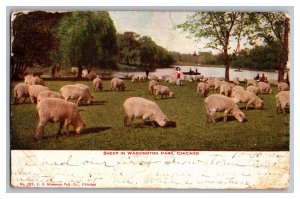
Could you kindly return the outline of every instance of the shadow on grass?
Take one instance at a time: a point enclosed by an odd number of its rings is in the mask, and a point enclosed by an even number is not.
[[[111,129],[113,127],[92,127],[94,128],[89,128],[85,129],[82,133],[78,134],[74,131],[75,130],[70,131],[70,137],[78,137],[83,136],[88,134],[101,133],[104,131]],[[44,135],[43,140],[46,140],[57,139],[56,134],[54,135],[49,136],[45,136]],[[68,138],[68,136],[66,136],[66,132],[62,132],[62,134],[58,137],[61,138]]]
[[[238,122],[238,120],[233,116],[227,116],[227,122]],[[221,122],[223,122],[224,117],[222,116],[220,117],[219,117],[215,119],[216,123]]]
[[[158,128],[161,127],[157,124],[158,123],[154,121],[154,125],[153,127],[153,122],[151,121],[146,121],[145,121],[143,126],[143,124],[139,124],[135,125],[135,128],[139,127],[140,128],[150,127],[154,128]],[[174,121],[170,121],[166,123],[166,125],[161,128],[176,128],[176,122]]]
[[[82,102],[78,105],[81,106],[93,106],[102,105],[106,105],[104,104],[108,102],[104,100],[100,101],[93,101],[91,104],[83,103]]]

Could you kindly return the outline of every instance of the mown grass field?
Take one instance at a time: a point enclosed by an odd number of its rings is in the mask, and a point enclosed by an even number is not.
[[[198,83],[187,83],[183,86],[170,86],[171,90],[176,94],[175,98],[164,99],[155,101],[161,108],[164,113],[169,117],[171,121],[176,122],[176,126],[164,128],[158,127],[153,129],[152,125],[145,125],[142,129],[141,127],[133,128],[123,126],[123,109],[122,104],[129,96],[138,96],[153,100],[154,96],[150,95],[148,91],[148,82],[132,84],[130,80],[125,80],[127,88],[125,92],[114,92],[110,91],[110,81],[104,81],[104,92],[92,92],[92,81],[73,82],[75,81],[44,81],[50,89],[58,91],[62,86],[67,84],[82,83],[90,86],[95,103],[89,106],[79,106],[80,113],[87,125],[85,133],[76,136],[72,131],[70,137],[62,136],[57,139],[55,137],[58,127],[58,123],[54,124],[48,123],[45,130],[45,135],[47,138],[37,142],[34,139],[33,134],[38,123],[38,115],[36,109],[36,105],[30,103],[28,98],[25,104],[11,105],[11,149],[31,149],[54,150],[174,150],[199,150],[203,151],[218,150],[224,151],[241,150],[270,151],[285,150],[289,150],[289,114],[285,115],[276,113],[276,108],[275,95],[277,92],[277,88],[273,87],[274,94],[259,94],[265,103],[264,110],[258,110],[252,109],[245,111],[245,104],[239,104],[240,108],[247,115],[248,122],[244,123],[240,123],[232,117],[228,117],[228,123],[222,123],[222,113],[218,113],[214,116],[218,119],[216,124],[207,124],[203,97],[197,98],[196,87]],[[13,89],[17,82],[12,82],[11,87],[11,91]],[[11,94],[11,103],[13,103],[13,94]],[[136,120],[135,123],[139,124],[141,120]]]

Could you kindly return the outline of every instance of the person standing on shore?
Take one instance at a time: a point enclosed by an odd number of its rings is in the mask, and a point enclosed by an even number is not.
[[[146,74],[147,78],[148,78],[150,70],[148,69],[150,68],[146,68]]]

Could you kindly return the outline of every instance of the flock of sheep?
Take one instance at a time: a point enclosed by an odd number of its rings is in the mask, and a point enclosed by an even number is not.
[[[225,82],[223,78],[219,78],[199,76],[196,79],[186,75],[184,79],[176,79],[174,76],[163,76],[163,81],[176,85],[181,85],[183,80],[188,81],[199,81],[197,88],[198,98],[201,93],[205,98],[204,103],[206,108],[207,122],[215,122],[213,115],[217,112],[224,112],[224,122],[227,122],[227,115],[231,114],[240,122],[246,121],[246,116],[238,107],[237,103],[247,103],[246,110],[250,104],[257,109],[262,108],[264,104],[263,100],[256,96],[260,93],[273,93],[270,84],[278,86],[278,94],[276,95],[277,111],[285,113],[285,109],[290,103],[290,98],[289,85],[283,82],[278,83],[276,80],[269,80],[270,83],[260,82],[250,79],[246,80],[247,88],[239,86],[240,82],[238,78],[233,79],[233,83]],[[20,98],[24,97],[24,102],[29,96],[31,103],[37,103],[36,107],[39,117],[39,122],[34,135],[36,141],[43,137],[45,127],[48,122],[59,123],[59,129],[56,135],[59,136],[64,126],[69,137],[69,125],[73,126],[76,133],[81,133],[86,126],[77,108],[82,100],[91,105],[93,99],[90,89],[87,85],[81,84],[65,85],[60,88],[59,92],[53,91],[46,87],[42,79],[28,74],[24,79],[24,83],[19,83],[15,86],[14,91],[15,104],[18,104]],[[130,97],[123,102],[124,114],[124,126],[130,126],[134,127],[133,120],[139,117],[143,122],[146,120],[152,121],[153,125],[157,124],[163,127],[169,122],[169,119],[155,102],[139,97]],[[160,79],[155,75],[150,75],[149,78],[145,75],[133,75],[132,79],[132,83],[149,81],[149,94],[154,95],[156,100],[158,96],[169,98],[175,96],[168,86],[158,84]],[[125,83],[122,79],[116,78],[111,79],[111,90],[116,91],[124,91],[126,88]],[[93,89],[95,93],[103,90],[103,85],[102,80],[98,77],[93,78]],[[208,95],[210,89],[214,89],[214,94]],[[69,102],[69,99],[76,100],[76,103]],[[215,93],[219,89],[219,94]]]

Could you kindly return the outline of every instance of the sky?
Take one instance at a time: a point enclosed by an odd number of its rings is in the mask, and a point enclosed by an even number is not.
[[[173,28],[177,25],[185,22],[188,15],[192,15],[194,12],[171,11],[173,12],[167,11],[109,11],[110,15],[113,20],[118,33],[122,33],[126,31],[132,31],[137,33],[143,36],[149,36],[159,45],[165,48],[169,51],[176,51],[182,53],[190,53],[202,51],[212,51],[214,54],[219,52],[210,49],[204,48],[207,40],[202,38],[201,42],[197,41],[197,43],[194,38],[187,38],[188,34],[179,29]],[[233,45],[234,50],[236,47],[236,43],[232,42],[235,47]],[[241,48],[245,47],[241,42]]]

